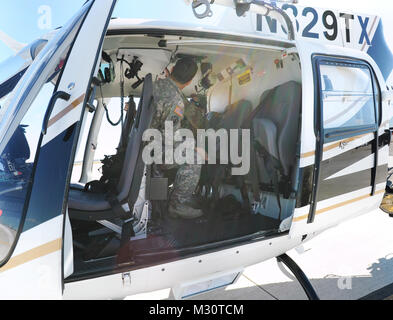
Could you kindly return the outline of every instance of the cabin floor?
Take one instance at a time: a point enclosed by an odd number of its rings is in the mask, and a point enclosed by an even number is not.
[[[151,248],[171,249],[180,249],[190,247],[198,246],[202,244],[211,243],[233,239],[259,232],[260,231],[277,230],[279,226],[279,220],[273,219],[265,216],[252,214],[241,214],[238,216],[229,216],[225,218],[214,216],[191,220],[175,219],[168,218],[163,221],[156,234],[151,234],[147,239],[137,240],[133,242],[136,253],[149,252]]]
[[[132,258],[128,259],[134,266],[156,264],[161,261],[175,258],[182,254],[186,255],[193,251],[202,251],[205,244],[212,244],[223,241],[238,239],[262,231],[268,234],[272,233],[277,234],[280,224],[280,220],[257,214],[242,212],[238,214],[226,214],[211,210],[201,218],[190,220],[167,218],[163,218],[148,226],[149,230],[146,238],[134,239],[129,242],[130,246],[126,253]],[[78,277],[83,277],[95,272],[106,272],[114,269],[125,252],[120,252],[120,238],[114,233],[101,233],[99,228],[92,237],[86,230],[92,230],[92,224],[87,222],[85,226],[78,226],[80,231],[85,228],[86,232],[78,232],[79,236],[74,238],[75,271]]]
[[[389,299],[393,299],[393,219],[379,209],[363,216],[349,221],[327,231],[306,243],[296,250],[291,250],[288,254],[302,269],[309,278],[320,298],[324,300]],[[287,277],[278,267],[275,258],[262,263],[248,267],[238,281],[233,285],[196,296],[190,299],[199,300],[302,300],[307,298],[298,282]],[[162,300],[173,299],[170,289],[126,297],[130,300],[148,299]]]

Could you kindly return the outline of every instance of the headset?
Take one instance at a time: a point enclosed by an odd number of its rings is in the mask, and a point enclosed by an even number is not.
[[[100,67],[99,73],[99,77],[102,83],[109,83],[113,82],[116,77],[115,70],[115,68],[112,60],[108,54],[103,51],[102,54],[102,60]]]

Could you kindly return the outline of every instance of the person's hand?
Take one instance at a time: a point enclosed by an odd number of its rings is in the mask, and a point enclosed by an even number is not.
[[[193,94],[191,96],[191,103],[194,104],[204,115],[206,112],[207,104],[207,100],[206,96],[203,95]]]
[[[193,102],[199,103],[199,96],[198,95],[194,93],[194,94],[191,95],[191,98]]]

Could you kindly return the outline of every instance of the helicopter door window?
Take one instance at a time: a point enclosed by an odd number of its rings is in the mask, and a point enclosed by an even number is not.
[[[367,130],[368,129],[372,130],[376,129],[377,120],[376,95],[374,91],[373,77],[368,66],[364,64],[349,64],[333,62],[322,62],[320,65],[321,97],[323,120],[323,126],[325,133],[334,132]]]
[[[45,110],[44,106],[48,104],[53,92],[54,86],[50,81],[41,90],[41,91],[17,128],[0,156],[0,262],[6,257],[14,242],[23,214],[24,205],[27,198],[30,183],[32,182],[34,162],[41,131]]]
[[[1,63],[0,64],[0,121],[7,110],[10,100],[11,93],[18,83],[26,71],[27,69],[25,62],[22,58],[17,55],[8,59]]]
[[[64,60],[71,46],[67,46],[64,50],[63,54],[59,56],[55,68],[51,70],[47,70],[47,79],[39,91],[34,100],[13,133],[3,150],[0,150],[0,267],[6,260],[14,246],[15,241],[23,219],[26,203],[29,198],[29,191],[33,182],[35,161],[39,146],[43,123],[47,107],[54,91],[58,76],[64,66]],[[11,93],[6,96],[4,104],[8,105]],[[30,223],[27,219],[25,225]]]

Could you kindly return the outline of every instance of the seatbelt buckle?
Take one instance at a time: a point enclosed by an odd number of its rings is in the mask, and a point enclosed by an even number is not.
[[[135,221],[135,217],[134,216],[130,217],[130,218],[123,221],[125,225],[126,224],[130,222],[134,222]]]

